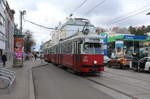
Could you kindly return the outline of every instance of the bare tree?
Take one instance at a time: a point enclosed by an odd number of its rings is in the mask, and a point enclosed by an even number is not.
[[[36,45],[35,40],[34,42],[33,36],[31,31],[27,30],[28,31],[25,31],[24,35],[25,33],[24,42],[24,50],[26,53],[30,53],[31,51],[32,46]]]
[[[123,27],[113,27],[112,30],[113,32],[120,33],[129,34],[130,33],[127,28]]]

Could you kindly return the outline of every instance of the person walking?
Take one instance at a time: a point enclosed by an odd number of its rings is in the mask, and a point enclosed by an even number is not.
[[[6,54],[3,54],[2,57],[3,67],[5,67],[7,59]]]
[[[37,56],[36,52],[34,55],[36,61]]]

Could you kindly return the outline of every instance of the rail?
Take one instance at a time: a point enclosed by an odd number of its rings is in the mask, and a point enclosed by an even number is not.
[[[4,68],[0,68],[0,89],[5,89],[9,88],[15,83],[16,79],[16,73],[10,70]]]

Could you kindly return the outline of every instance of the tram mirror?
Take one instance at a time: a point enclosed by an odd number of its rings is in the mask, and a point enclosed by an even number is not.
[[[90,44],[84,44],[83,48],[86,49],[88,49],[89,45]]]
[[[85,29],[84,31],[83,29],[83,34],[87,35],[89,33],[89,29]]]
[[[81,40],[79,40],[79,44],[82,44],[84,42]]]

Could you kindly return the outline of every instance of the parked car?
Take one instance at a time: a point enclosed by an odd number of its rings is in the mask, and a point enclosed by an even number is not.
[[[140,71],[150,71],[150,57],[143,57],[145,58],[141,58],[138,62],[138,65],[137,70]]]
[[[118,58],[114,58],[110,59],[109,64],[108,62],[108,67],[114,67],[122,69],[129,68],[130,68],[130,65],[131,59],[126,57],[116,57]]]

